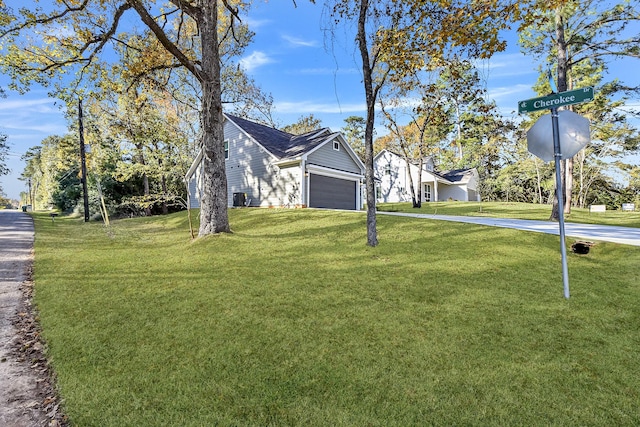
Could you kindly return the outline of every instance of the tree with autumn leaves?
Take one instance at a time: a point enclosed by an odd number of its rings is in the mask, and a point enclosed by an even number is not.
[[[537,86],[542,95],[547,95],[551,88],[545,73],[555,70],[555,83],[559,92],[590,86],[596,86],[596,97],[593,102],[568,107],[590,118],[592,125],[592,139],[596,145],[618,146],[607,153],[614,157],[621,152],[637,149],[639,140],[638,132],[631,127],[624,116],[614,111],[631,96],[639,96],[640,86],[627,86],[624,82],[603,80],[609,61],[625,57],[640,58],[640,35],[626,30],[630,23],[640,21],[640,5],[639,1],[604,2],[592,0],[558,0],[550,2],[534,0],[528,3],[520,34],[520,41],[523,51],[538,57],[542,65],[543,79]],[[585,195],[584,178],[585,154],[600,151],[589,146],[573,158],[565,160],[562,164],[564,212],[570,214],[574,190],[574,166],[577,157],[579,164],[579,204],[584,205]],[[558,220],[557,196],[552,211],[552,219]],[[621,93],[623,98],[614,99]]]
[[[236,39],[242,30],[239,18],[240,9],[246,7],[246,3],[235,0],[170,1],[165,3],[139,0],[115,0],[109,1],[71,0],[43,8],[29,9],[20,7],[15,11],[3,3],[0,37],[5,54],[1,60],[2,69],[13,78],[14,86],[24,89],[34,82],[53,86],[70,101],[72,96],[88,96],[92,82],[99,80],[110,67],[109,55],[116,47],[135,48],[125,43],[134,27],[125,25],[133,13],[144,25],[143,38],[152,47],[151,55],[141,56],[149,63],[137,62],[141,67],[134,77],[150,75],[159,70],[186,69],[199,85],[200,97],[200,142],[203,152],[203,178],[204,186],[199,235],[230,231],[227,210],[227,189],[224,161],[221,71],[221,45],[225,39]],[[74,84],[62,86],[61,73],[75,73]]]
[[[426,66],[434,61],[455,56],[470,58],[487,58],[506,47],[506,42],[500,39],[499,33],[519,17],[519,5],[517,1],[490,0],[481,2],[470,2],[462,0],[432,1],[419,0],[395,1],[348,0],[336,1],[327,0],[326,5],[336,22],[348,21],[356,25],[355,42],[360,56],[366,105],[366,113],[364,134],[365,156],[365,175],[367,211],[367,244],[374,247],[378,244],[376,226],[376,205],[373,159],[374,155],[373,138],[377,104],[382,93],[390,83],[410,85]]]

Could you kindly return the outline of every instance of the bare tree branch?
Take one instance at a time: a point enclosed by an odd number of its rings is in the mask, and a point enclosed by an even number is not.
[[[159,41],[165,48],[169,52],[199,80],[202,81],[206,81],[206,74],[196,63],[190,59],[182,52],[178,46],[173,43],[162,29],[152,17],[142,3],[138,0],[127,0],[128,4],[136,11],[145,25],[152,31]],[[195,13],[194,8],[189,6],[186,6],[179,2],[178,6],[183,6],[186,13],[191,14],[186,10],[190,10]],[[199,12],[195,14],[199,15]]]

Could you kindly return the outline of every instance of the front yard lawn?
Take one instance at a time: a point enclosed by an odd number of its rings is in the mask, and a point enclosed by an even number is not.
[[[266,426],[581,425],[640,425],[640,248],[599,242],[584,257],[569,252],[571,299],[563,299],[558,236],[462,224],[386,216],[378,216],[380,246],[366,247],[365,214],[311,210],[235,209],[229,212],[234,233],[190,241],[185,212],[164,217],[114,221],[111,228],[70,218],[51,219],[36,213],[35,298],[65,410],[74,426]]]

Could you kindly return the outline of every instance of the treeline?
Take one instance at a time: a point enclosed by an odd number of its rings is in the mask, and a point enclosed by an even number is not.
[[[485,84],[473,65],[505,47],[496,35],[512,21],[518,25],[521,51],[538,59],[540,77],[534,89],[541,95],[589,86],[595,87],[595,100],[571,108],[591,121],[591,143],[574,158],[563,162],[563,173],[569,207],[599,203],[614,209],[624,202],[639,202],[640,168],[629,157],[638,151],[640,136],[630,117],[638,114],[625,106],[639,95],[640,88],[623,83],[609,74],[609,63],[620,58],[639,58],[640,39],[627,25],[640,21],[638,2],[560,1],[491,2],[495,7],[477,7],[476,2],[455,2],[457,14],[435,2],[396,2],[336,2],[331,15],[336,23],[354,18],[352,7],[359,4],[361,29],[367,21],[376,30],[368,38],[363,30],[356,40],[362,53],[376,55],[367,66],[364,80],[372,90],[366,105],[378,114],[348,118],[342,131],[362,158],[386,146],[414,163],[431,156],[440,170],[474,167],[480,172],[482,200],[553,203],[554,168],[527,153],[525,132],[541,114],[517,118],[505,117],[488,98]],[[24,200],[39,209],[51,207],[64,211],[74,211],[80,199],[77,100],[82,97],[85,108],[84,136],[91,149],[87,155],[88,181],[95,213],[101,195],[113,215],[151,215],[185,207],[186,191],[183,175],[200,146],[215,154],[223,152],[218,115],[220,104],[232,113],[275,126],[271,95],[264,94],[238,63],[253,36],[245,21],[237,19],[250,4],[206,2],[200,6],[177,4],[171,14],[159,13],[156,24],[139,1],[130,1],[120,10],[105,2],[86,2],[77,9],[65,4],[62,12],[43,18],[21,9],[0,8],[0,36],[11,55],[0,56],[0,68],[11,73],[13,84],[24,90],[33,82],[51,85],[56,96],[68,104],[70,134],[50,137],[24,155],[27,165],[22,177],[31,184]],[[70,38],[56,32],[34,49],[27,36],[32,28],[60,28],[60,21],[73,27],[87,39]],[[149,30],[114,32],[124,11],[138,14]],[[226,231],[226,211],[211,201],[211,223],[200,232]],[[321,124],[312,114],[285,128],[293,132]],[[389,133],[371,144],[374,119],[382,120]],[[119,60],[106,61],[100,56],[107,43]],[[217,34],[217,50],[202,49],[200,44]],[[201,31],[208,15],[218,15],[218,24]],[[77,77],[71,85],[62,78],[68,70],[75,70]],[[113,26],[98,25],[107,17],[112,19]],[[371,165],[367,161],[367,179],[372,178]],[[225,166],[217,163],[207,173]],[[210,155],[208,159],[222,159],[222,155]]]

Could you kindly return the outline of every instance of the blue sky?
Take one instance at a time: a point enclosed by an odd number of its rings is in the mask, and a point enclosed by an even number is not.
[[[344,124],[344,119],[352,115],[365,116],[365,108],[358,54],[349,36],[339,29],[333,47],[329,46],[322,28],[326,27],[327,20],[321,3],[314,5],[305,0],[298,0],[296,9],[290,0],[254,1],[247,21],[256,35],[253,43],[247,49],[241,63],[264,91],[271,93],[274,99],[276,120],[282,125],[293,123],[301,116],[311,114],[322,120],[323,125],[338,131]],[[0,99],[0,133],[7,135],[10,148],[9,167],[13,170],[11,175],[0,178],[5,194],[12,198],[18,198],[21,191],[25,191],[25,183],[17,179],[25,166],[19,159],[28,148],[39,144],[41,140],[50,135],[67,133],[67,127],[63,112],[54,104],[55,100],[47,97],[47,89],[34,88],[26,95],[9,92],[7,99]],[[481,73],[486,80],[490,98],[495,100],[505,116],[516,116],[517,101],[534,97],[535,93],[531,88],[537,79],[536,64],[532,58],[527,58],[519,52],[515,33],[505,34],[508,44],[507,50],[494,56],[488,63],[482,64]],[[615,75],[631,84],[638,84],[639,75],[632,70],[640,64],[629,66],[629,60],[614,65],[611,70]],[[0,86],[6,89],[7,79],[0,75]],[[378,120],[379,134],[385,133]]]

